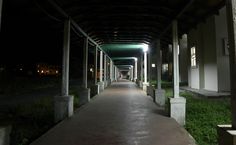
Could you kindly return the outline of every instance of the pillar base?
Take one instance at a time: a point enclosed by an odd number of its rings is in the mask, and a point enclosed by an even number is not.
[[[85,104],[89,102],[90,100],[90,88],[82,88],[79,93],[79,104],[80,106]]]
[[[169,102],[170,104],[169,109],[169,113],[170,117],[175,119],[179,124],[183,126],[184,124],[185,126],[185,122],[186,106],[186,99],[183,97],[180,97],[176,98],[169,98]]]
[[[142,87],[145,92],[147,91],[147,86],[149,86],[149,84],[150,83],[146,82],[147,83],[143,82]]]
[[[151,96],[153,99],[155,96],[154,93],[155,95],[154,91],[154,87],[152,86],[147,86],[147,95]]]
[[[91,98],[96,95],[99,94],[99,84],[96,84],[92,86],[91,89],[90,93],[91,97]]]
[[[108,79],[107,81],[107,85],[108,87],[111,83],[111,79]]]
[[[9,125],[5,126],[0,126],[0,145],[10,145],[10,138],[11,128],[13,128]]]
[[[104,81],[104,87],[105,89],[108,85],[108,82],[106,81]]]
[[[54,121],[57,122],[58,122],[64,119],[73,115],[73,106],[74,96],[70,96],[70,95],[68,96],[55,96],[54,99]]]
[[[143,85],[143,82],[141,81],[139,81],[138,84],[141,89]]]
[[[101,93],[104,89],[104,82],[98,82],[99,86],[99,93]]]
[[[161,106],[165,106],[166,99],[165,94],[165,90],[161,89],[156,89],[155,91],[154,102],[155,102],[159,105]]]
[[[217,125],[218,140],[218,144],[221,145],[236,145],[236,130],[234,129],[232,129],[232,125]]]

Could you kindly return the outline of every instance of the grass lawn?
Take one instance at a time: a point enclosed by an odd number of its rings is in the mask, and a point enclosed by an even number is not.
[[[194,94],[184,92],[180,95],[186,98],[186,123],[185,127],[188,131],[195,139],[198,145],[217,145],[217,132],[216,128],[218,124],[231,124],[230,100],[229,98],[221,99],[208,99],[198,98],[193,95]],[[170,89],[166,89],[166,96],[168,97],[172,96],[172,90]]]
[[[11,145],[27,145],[34,140],[40,136],[53,126],[55,125],[54,123],[53,102],[53,98],[51,97],[47,97],[49,98],[44,98],[39,101],[32,103],[28,105],[20,105],[15,108],[11,109],[8,114],[11,121],[12,128],[11,135]]]
[[[51,128],[56,125],[54,122],[54,102],[53,97],[44,97],[38,101],[27,105],[20,105],[14,108],[11,108],[4,116],[4,122],[10,123],[12,125],[11,138],[11,145],[27,145],[29,144],[36,139],[46,132]],[[71,88],[70,90],[70,94],[74,96],[74,107],[75,109],[79,107],[79,100],[78,91],[74,89],[76,88]]]

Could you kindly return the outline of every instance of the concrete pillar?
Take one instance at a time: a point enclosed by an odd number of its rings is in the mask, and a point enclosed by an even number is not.
[[[144,65],[143,60],[143,56],[141,56],[140,59],[140,76],[139,87],[142,88],[143,86],[143,63]]]
[[[236,53],[236,0],[226,0],[227,17],[228,31],[229,48],[230,62],[230,67],[231,87],[231,99],[232,125],[218,125],[218,141],[219,145],[235,145],[236,143],[236,98]]]
[[[0,145],[10,145],[10,136],[12,128],[12,126],[8,125],[1,125],[0,128]]]
[[[79,97],[80,95],[79,104],[82,105],[88,103],[90,100],[90,87],[89,89],[87,84],[88,68],[88,38],[84,38],[83,56],[83,89],[79,91]]]
[[[147,52],[144,52],[144,83],[147,83]]]
[[[117,69],[115,65],[114,67],[114,78],[116,82],[117,80]]]
[[[107,87],[107,57],[104,53],[104,87]]]
[[[69,93],[69,69],[70,43],[70,21],[69,19],[65,21],[64,26],[64,36],[63,49],[63,53],[62,72],[62,85],[61,96],[56,96],[54,97],[55,101],[54,108],[55,112],[54,116],[55,122],[61,121],[62,120],[73,115],[73,96],[70,96]]]
[[[111,83],[113,80],[113,62],[114,61],[110,60],[110,77]]]
[[[152,54],[151,50],[152,52],[151,48],[148,53],[148,67],[147,65],[148,69],[146,70],[148,70],[147,74],[148,82],[151,83],[152,79],[151,81],[152,77],[152,72],[151,68],[152,60]]]
[[[100,93],[99,85],[100,86],[98,83],[97,78],[98,80],[97,72],[98,68],[97,70],[98,65],[97,67],[98,63],[98,48],[96,45],[95,50],[95,57],[94,64],[95,68],[94,73],[95,76],[94,81],[94,86],[93,91],[96,91],[92,94],[96,94],[95,95]],[[91,91],[92,93],[92,90]]]
[[[96,45],[95,50],[95,71],[94,69],[95,75],[95,84],[97,84],[97,78],[98,80],[97,73],[98,68],[97,70],[98,65],[97,67],[98,63],[98,49]]]
[[[103,91],[104,89],[103,75],[103,53],[101,49],[100,52],[100,75],[99,79],[100,77],[99,88],[99,92]]]
[[[137,79],[137,65],[138,67],[137,62],[138,61],[136,57],[134,60],[135,61],[134,70],[134,80],[136,83]]]
[[[156,65],[157,63],[156,67],[157,71],[157,78],[156,76],[157,80],[156,79],[157,83],[157,87],[155,91],[155,92],[154,103],[155,101],[158,105],[162,106],[165,106],[166,97],[165,96],[165,89],[164,91],[161,87],[161,76],[162,70],[161,72],[162,66],[162,58],[161,49],[160,40],[159,38],[156,42],[157,52],[157,60]]]
[[[87,77],[88,73],[87,75],[88,69],[88,38],[85,38],[84,40],[83,55],[83,87],[86,88],[87,88]]]
[[[148,70],[147,65],[148,65],[147,62],[147,51],[145,51],[144,54],[144,76],[143,89],[145,91],[147,91],[147,86],[149,85],[147,81],[147,68]]]
[[[103,82],[103,53],[104,52],[100,51],[100,82]]]
[[[2,6],[3,0],[0,0],[0,32],[1,30],[1,24],[2,12]]]
[[[170,112],[170,117],[174,118],[180,125],[185,125],[185,121],[186,105],[186,99],[182,97],[179,96],[179,66],[178,49],[178,36],[177,21],[173,21],[173,25],[172,29],[173,35],[173,69],[174,74],[173,77],[174,85],[174,89],[173,87],[174,94],[173,98],[169,98],[170,105],[169,114]]]
[[[130,78],[132,82],[134,80],[133,76],[134,72],[133,70],[133,66],[131,66],[130,71]]]

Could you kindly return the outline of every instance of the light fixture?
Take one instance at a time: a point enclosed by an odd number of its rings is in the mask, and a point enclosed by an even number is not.
[[[150,47],[146,44],[144,44],[142,45],[143,51],[143,52],[147,52],[149,48]]]

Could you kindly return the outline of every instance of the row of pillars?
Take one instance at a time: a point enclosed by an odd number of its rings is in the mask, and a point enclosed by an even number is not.
[[[230,65],[231,87],[232,125],[224,125],[218,126],[219,140],[219,145],[225,145],[225,144],[229,145],[234,144],[235,136],[234,129],[236,129],[236,83],[235,79],[236,69],[236,0],[226,0],[227,11],[228,31],[229,38],[230,54]],[[69,47],[70,25],[70,20],[66,20],[64,29],[65,29],[64,41],[63,52],[63,66],[62,85],[62,89],[61,96],[55,97],[55,117],[56,120],[60,120],[73,114],[73,96],[69,96],[69,52]],[[174,117],[178,121],[184,123],[184,120],[180,119],[185,117],[185,99],[179,96],[179,78],[178,45],[177,21],[173,21],[173,55],[174,73],[173,77],[174,83],[174,98],[170,99],[170,112],[173,111],[172,117]],[[157,76],[158,76],[157,80],[158,84],[157,86],[157,90],[161,90],[161,71],[160,73],[161,64],[160,57],[156,57],[160,60],[157,63],[157,68],[159,68],[157,72]],[[87,70],[84,74],[83,86],[87,89]],[[146,64],[144,70],[144,84],[148,83],[147,82],[147,71]],[[84,70],[86,70],[88,61],[87,62],[88,55],[84,55]],[[1,29],[1,22],[2,6],[3,0],[0,0],[0,31]],[[117,67],[114,67],[114,78],[117,79],[118,71]],[[144,64],[147,60],[146,57],[146,53],[144,53]],[[88,39],[86,38],[85,48],[89,47],[87,46]],[[102,62],[100,58],[100,71],[102,70],[101,67],[103,62]],[[157,49],[160,50],[159,39],[158,42]],[[84,53],[88,53],[88,49],[84,49]],[[100,82],[102,82],[102,77],[100,72]],[[101,59],[102,53],[100,50],[100,57]],[[143,72],[141,67],[141,76]],[[141,77],[141,81],[143,81],[143,78]],[[157,53],[160,56],[160,52]],[[141,61],[141,65],[142,67],[142,59]],[[137,74],[134,78],[136,79]],[[180,112],[175,112],[180,110]]]
[[[70,36],[71,24],[70,19],[69,19],[65,21],[64,26],[64,32],[63,53],[62,74],[62,84],[61,95],[55,97],[55,122],[57,122],[73,115],[73,96],[69,95],[69,67],[70,61],[69,63],[70,57]],[[118,70],[116,66],[114,65],[112,60],[107,56],[105,52],[103,52],[101,48],[100,51],[100,71],[99,82],[97,82],[97,74],[98,46],[96,46],[95,51],[95,82],[96,92],[97,94],[102,91],[103,91],[106,86],[111,82],[118,79]],[[90,101],[90,88],[88,88],[88,79],[87,81],[88,76],[87,72],[88,68],[88,47],[89,41],[88,37],[84,37],[83,58],[83,77],[82,90],[78,91],[80,92],[80,104],[84,104]],[[109,75],[110,80],[108,82],[107,70],[108,66],[107,65],[109,61],[110,69],[110,77]]]
[[[178,35],[178,29],[177,20],[174,20],[172,24],[173,40],[173,91],[173,98],[169,98],[168,103],[169,101],[169,113],[170,117],[174,118],[179,124],[184,125],[185,125],[186,100],[185,98],[180,96],[179,93],[179,64]],[[160,39],[159,38],[156,42],[157,56],[156,69],[157,67],[157,86],[155,89],[155,94],[154,101],[158,104],[162,106],[164,106],[166,101],[165,92],[161,87],[161,79],[162,57],[160,41]],[[148,65],[147,53],[148,52],[144,50],[143,57],[141,55],[140,60],[140,77],[139,86],[143,88],[144,91],[148,91],[148,87],[150,88],[149,84],[147,80],[148,76],[147,71],[149,70],[149,82],[151,74],[150,76],[151,71],[150,67],[151,64]],[[149,65],[149,69],[148,68]]]

